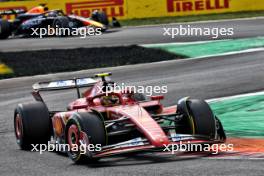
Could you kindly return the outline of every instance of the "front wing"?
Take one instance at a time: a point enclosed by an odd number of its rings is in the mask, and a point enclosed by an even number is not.
[[[175,151],[175,146],[184,145],[200,145],[202,146],[206,144],[210,145],[215,144],[220,144],[225,142],[225,141],[218,139],[207,139],[207,138],[203,136],[185,135],[178,135],[168,138],[170,139],[170,143],[166,145],[163,146],[165,147],[157,147],[153,145],[150,144],[147,139],[140,138],[136,138],[128,141],[112,145],[102,147],[101,151],[96,153],[92,153],[94,158],[99,158],[116,155],[128,153],[149,152],[169,152],[173,154],[175,152],[190,152],[186,150],[179,150]],[[189,151],[192,152],[196,152],[194,151]],[[201,151],[196,151],[199,152]]]

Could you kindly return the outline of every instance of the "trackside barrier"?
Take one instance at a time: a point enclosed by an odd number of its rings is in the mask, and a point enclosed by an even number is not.
[[[0,11],[9,9],[14,8],[24,9],[26,10],[38,5],[45,3],[51,9],[61,9],[67,13],[67,14],[74,13],[85,17],[89,17],[92,11],[98,9],[105,11],[110,17],[115,16],[121,19],[143,18],[150,17],[176,16],[198,15],[202,14],[223,13],[230,12],[249,11],[264,10],[264,0],[61,0],[57,1],[51,0],[29,0],[27,1],[0,2]],[[15,17],[9,16],[5,18],[13,18]]]

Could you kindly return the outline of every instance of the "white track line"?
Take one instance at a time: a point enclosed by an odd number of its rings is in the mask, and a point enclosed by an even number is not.
[[[211,43],[223,41],[228,41],[233,39],[224,39],[222,40],[211,40],[201,41],[185,42],[181,42],[165,43],[149,44],[141,44],[138,46],[147,47],[154,47],[163,46],[178,45],[191,45],[200,44]]]
[[[234,55],[240,54],[251,53],[260,51],[264,51],[264,47],[259,47],[261,48],[256,48],[248,49],[240,51],[235,51],[223,53],[221,54],[207,55],[199,57],[189,58],[187,58],[187,60],[198,59],[213,57],[225,56]]]
[[[242,94],[231,96],[216,98],[205,100],[209,103],[216,102],[220,101],[229,100],[233,99],[246,97],[253,96],[257,96],[264,95],[264,91],[260,91],[262,92],[258,92],[252,93]]]

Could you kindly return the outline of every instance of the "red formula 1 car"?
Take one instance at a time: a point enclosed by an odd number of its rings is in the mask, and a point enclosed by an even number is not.
[[[225,142],[226,138],[222,125],[218,118],[214,116],[209,106],[205,101],[187,98],[180,99],[177,105],[169,107],[165,107],[160,103],[164,96],[152,96],[148,101],[144,95],[130,90],[108,91],[115,83],[108,80],[111,73],[102,73],[93,77],[56,81],[38,83],[33,85],[34,90],[32,93],[37,102],[29,103],[19,104],[15,110],[14,117],[14,125],[17,142],[21,149],[26,150],[31,149],[33,144],[47,144],[51,138],[58,144],[64,144],[69,147],[66,151],[71,159],[77,163],[86,160],[90,161],[108,156],[131,152],[162,151],[169,146],[175,145],[183,142],[203,144],[216,144]],[[45,103],[40,95],[40,91],[54,91],[64,89],[77,89],[78,99],[70,103],[64,111],[49,111]],[[80,146],[84,144],[87,146],[93,145],[95,150],[87,147],[83,154],[79,148],[73,151],[73,146]],[[85,87],[89,87],[83,92],[79,91]]]

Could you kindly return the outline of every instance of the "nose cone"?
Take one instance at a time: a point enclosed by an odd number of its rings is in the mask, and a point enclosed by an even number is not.
[[[125,116],[129,117],[132,122],[138,127],[139,131],[141,131],[149,141],[151,144],[157,147],[164,147],[164,145],[169,144],[169,140],[168,138],[161,127],[160,126],[149,114],[146,110],[138,105],[133,105],[135,106],[130,106],[123,109],[122,108],[122,112]]]
[[[164,145],[168,145],[170,143],[167,136],[165,134],[161,136],[159,135],[156,136],[155,139],[151,140],[151,144],[155,146],[156,147],[164,147]]]

